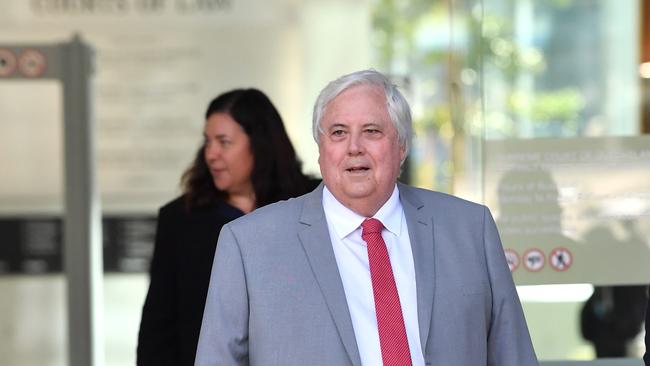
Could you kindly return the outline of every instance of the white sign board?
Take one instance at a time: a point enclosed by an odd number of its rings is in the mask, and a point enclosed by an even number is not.
[[[575,283],[614,284],[650,283],[650,169],[650,136],[629,137],[548,139],[487,141],[485,155],[485,201],[493,210],[515,279],[518,284]],[[523,264],[514,266],[519,261]]]

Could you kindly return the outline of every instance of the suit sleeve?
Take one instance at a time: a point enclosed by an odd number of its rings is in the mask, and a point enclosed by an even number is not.
[[[223,366],[248,365],[249,361],[248,352],[248,321],[249,307],[245,268],[242,253],[236,238],[231,229],[230,225],[225,225],[222,230],[219,237],[211,274],[206,303],[199,338],[195,366]]]
[[[490,284],[492,291],[492,305],[490,326],[488,336],[488,366],[534,366],[538,365],[522,309],[511,274],[509,270],[496,226],[491,214],[488,209],[484,207],[484,243]]]
[[[174,217],[169,209],[164,208],[159,211],[153,255],[150,267],[150,284],[143,308],[138,340],[137,353],[137,366],[158,365],[178,365],[178,349],[176,307],[175,284],[176,280],[175,271],[175,228]]]

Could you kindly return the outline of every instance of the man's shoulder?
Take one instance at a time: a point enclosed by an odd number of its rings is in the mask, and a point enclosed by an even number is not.
[[[296,233],[300,231],[303,226],[300,222],[300,219],[303,207],[307,201],[307,197],[302,196],[278,202],[257,209],[225,225],[221,231],[221,236],[227,230],[239,244],[241,251],[247,253],[257,253],[254,255],[259,255],[273,248],[276,250],[281,247],[286,247],[292,238],[296,238]]]
[[[402,184],[399,186],[400,192],[406,200],[408,200],[425,205],[423,206],[430,206],[435,209],[439,209],[468,210],[472,211],[477,210],[483,211],[484,205],[473,202],[450,194]]]
[[[267,224],[278,225],[282,225],[289,222],[297,222],[299,216],[305,201],[309,195],[315,193],[311,192],[304,195],[286,200],[281,201],[264,206],[231,222],[228,225],[234,228],[237,227],[254,227]]]

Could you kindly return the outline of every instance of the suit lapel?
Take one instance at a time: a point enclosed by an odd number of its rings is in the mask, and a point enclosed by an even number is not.
[[[306,197],[300,217],[300,221],[304,227],[298,235],[327,305],[343,344],[353,365],[360,366],[361,362],[345,294],[332,247],[326,220],[322,205],[322,191],[323,183]]]
[[[413,254],[416,277],[416,282],[418,317],[420,336],[422,351],[426,354],[426,347],[429,335],[433,306],[435,287],[434,249],[433,218],[425,213],[424,203],[415,195],[413,188],[398,183],[398,187],[401,201],[406,219]]]

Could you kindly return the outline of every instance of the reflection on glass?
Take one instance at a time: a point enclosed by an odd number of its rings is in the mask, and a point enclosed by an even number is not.
[[[591,0],[482,0],[451,2],[376,0],[373,6],[373,38],[377,59],[383,70],[408,81],[407,92],[413,107],[416,136],[410,158],[413,184],[448,192],[485,202],[502,217],[500,224],[505,241],[517,241],[528,247],[536,245],[535,240],[545,237],[550,247],[559,240],[571,247],[576,258],[573,270],[583,268],[587,272],[570,280],[545,267],[554,278],[544,280],[515,274],[537,283],[585,282],[604,284],[637,282],[647,274],[639,268],[650,255],[648,238],[633,246],[628,239],[635,232],[646,232],[650,227],[650,182],[645,175],[650,156],[645,139],[632,137],[640,132],[640,80],[646,73],[647,65],[639,65],[639,1]],[[547,206],[533,203],[516,213],[508,213],[509,205],[500,207],[495,198],[499,180],[508,170],[495,171],[495,162],[513,152],[507,150],[514,145],[526,152],[527,145],[552,160],[540,160],[552,177],[555,189],[554,214],[543,211]],[[577,325],[583,298],[570,302],[524,303],[540,359],[588,359],[595,356],[591,347],[581,338]],[[503,223],[508,219],[524,220],[532,215],[540,220],[551,220],[537,229],[552,228],[553,233],[517,238],[513,233],[523,227]],[[617,242],[587,239],[590,230],[604,225],[617,234]],[[556,320],[569,331],[548,328],[548,314],[554,307],[564,315]],[[555,161],[551,155],[558,149],[569,154]],[[536,179],[527,175],[528,183]]]

